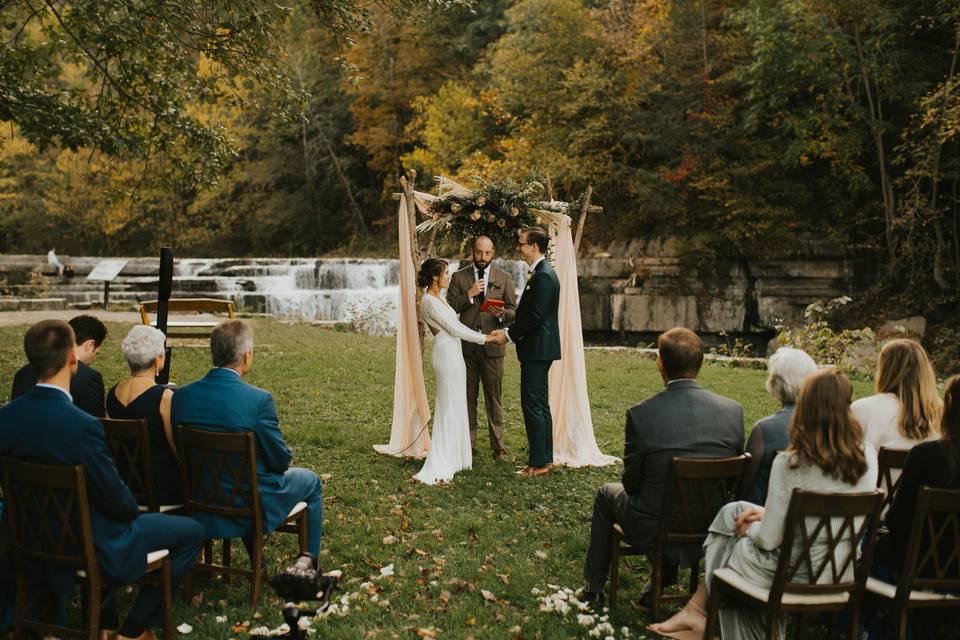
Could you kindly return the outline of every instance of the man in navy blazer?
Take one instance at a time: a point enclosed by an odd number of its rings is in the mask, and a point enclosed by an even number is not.
[[[253,333],[249,325],[243,321],[233,320],[219,324],[211,335],[212,368],[205,377],[177,389],[172,399],[171,420],[173,425],[183,425],[223,432],[253,432],[255,437],[258,481],[266,533],[272,532],[282,525],[293,508],[300,501],[307,502],[308,522],[308,551],[317,556],[320,550],[322,527],[322,483],[311,470],[289,467],[292,456],[280,430],[276,407],[271,393],[244,382],[242,378],[253,368]],[[243,537],[249,548],[250,523],[216,515],[197,513],[196,517],[205,525],[207,538]]]
[[[124,583],[135,582],[145,574],[147,553],[162,549],[169,550],[173,582],[177,585],[199,553],[203,538],[202,525],[190,518],[161,514],[140,514],[136,500],[119,475],[110,453],[100,421],[74,405],[69,392],[71,379],[78,367],[73,329],[66,322],[46,319],[30,327],[24,338],[24,349],[39,381],[28,393],[0,408],[0,455],[52,465],[83,465],[85,475],[97,561],[105,576],[113,581]],[[119,638],[153,638],[150,628],[162,624],[160,593],[155,587],[145,586],[141,590],[124,626],[120,630]],[[51,568],[46,573],[56,591],[69,593],[73,586],[73,574],[69,571]]]
[[[98,318],[88,315],[80,315],[70,319],[68,323],[74,331],[78,364],[78,368],[70,382],[70,394],[75,405],[95,417],[105,417],[105,387],[101,374],[92,366],[107,335],[107,328]],[[38,380],[33,368],[28,362],[14,376],[10,399],[16,399],[30,391]]]

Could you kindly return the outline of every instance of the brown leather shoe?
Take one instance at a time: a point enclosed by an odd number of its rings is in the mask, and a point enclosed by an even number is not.
[[[518,475],[524,476],[529,475],[531,474],[534,468],[529,466],[527,466],[515,472],[517,476]]]
[[[532,468],[529,475],[536,476],[543,476],[549,474],[553,466],[549,464],[542,467],[538,467]]]

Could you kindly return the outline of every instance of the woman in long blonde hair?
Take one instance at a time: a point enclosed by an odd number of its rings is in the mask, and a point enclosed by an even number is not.
[[[937,391],[935,373],[923,346],[913,340],[897,339],[889,342],[883,347],[879,355],[875,395],[855,401],[851,408],[863,428],[866,441],[872,444],[877,451],[882,447],[901,449],[909,449],[920,442],[935,439],[939,436],[939,427],[942,411],[942,402]]]
[[[729,566],[751,583],[763,588],[770,588],[777,568],[787,512],[794,489],[827,493],[863,492],[874,489],[877,476],[877,458],[874,448],[863,441],[862,430],[850,410],[853,388],[846,376],[833,368],[809,374],[804,380],[789,427],[790,446],[774,458],[765,507],[744,501],[732,502],[721,508],[709,528],[709,534],[704,544],[706,559],[706,579],[681,611],[665,622],[647,628],[666,637],[695,640],[703,637],[709,588],[715,570]],[[721,637],[743,639],[764,638],[765,628],[762,613],[738,609],[721,609],[720,614]],[[813,566],[818,566],[830,548],[822,531],[809,549]],[[843,557],[846,551],[840,548],[837,557]]]

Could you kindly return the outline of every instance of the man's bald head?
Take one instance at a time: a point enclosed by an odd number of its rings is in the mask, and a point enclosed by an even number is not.
[[[473,245],[472,258],[477,269],[486,269],[493,260],[495,253],[495,247],[493,242],[489,237],[481,235],[475,238]]]

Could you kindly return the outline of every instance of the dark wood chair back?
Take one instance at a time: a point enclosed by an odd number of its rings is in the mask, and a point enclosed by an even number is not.
[[[770,603],[780,602],[784,593],[827,595],[848,592],[851,598],[860,598],[869,572],[883,497],[881,492],[826,494],[794,490],[785,522],[784,538],[781,546],[778,566],[770,592]],[[814,547],[826,551],[819,560],[814,558]]]
[[[130,489],[138,503],[146,506],[150,512],[158,512],[160,507],[156,492],[156,486],[154,480],[147,420],[125,420],[101,418],[109,448],[120,476]]]
[[[716,459],[697,459],[673,457],[667,475],[659,533],[659,546],[661,550],[663,544],[688,544],[701,545],[705,539],[710,525],[720,508],[736,497],[751,454],[743,454],[738,456]]]
[[[55,466],[26,462],[4,456],[2,464],[6,505],[5,513],[9,518],[11,535],[18,560],[39,562],[92,573],[98,572],[94,549],[87,494],[82,466]]]
[[[898,587],[898,598],[908,599],[911,590],[935,591],[960,594],[960,491],[922,487],[919,494],[916,514],[910,534],[904,567]]]
[[[31,587],[28,578],[36,563],[58,566],[73,572],[82,571],[99,598],[100,572],[95,553],[86,485],[82,466],[54,466],[21,461],[5,456],[2,460],[4,497],[6,502],[5,518],[9,523],[17,574],[16,635],[21,638],[26,630],[34,631],[43,636],[47,635],[87,637],[95,631],[97,616],[91,616],[90,628],[83,630],[71,629],[29,617],[42,593]]]
[[[900,474],[893,471],[902,471],[909,453],[909,449],[896,449],[881,447],[878,453],[878,468],[877,487],[885,492],[882,508],[883,513],[891,506],[900,483]]]
[[[178,425],[180,459],[185,501],[184,505],[187,514],[202,513],[227,517],[252,518],[252,532],[259,539],[262,535],[262,511],[258,487],[254,434],[250,432],[242,433],[223,433],[200,429],[187,425]]]
[[[697,459],[673,457],[668,467],[661,514],[655,546],[649,558],[651,563],[651,581],[650,606],[641,605],[649,614],[652,620],[659,620],[662,605],[686,600],[696,591],[699,580],[699,560],[702,554],[701,547],[707,535],[708,527],[721,507],[728,502],[735,499],[751,455],[747,453],[737,456],[715,459]],[[684,555],[690,564],[689,593],[682,595],[667,595],[663,594],[664,561],[667,550],[676,546],[686,546],[688,550]],[[615,529],[611,552],[609,600],[611,606],[615,606],[619,584],[619,560],[621,556],[636,555],[642,552],[621,544],[622,532]]]

